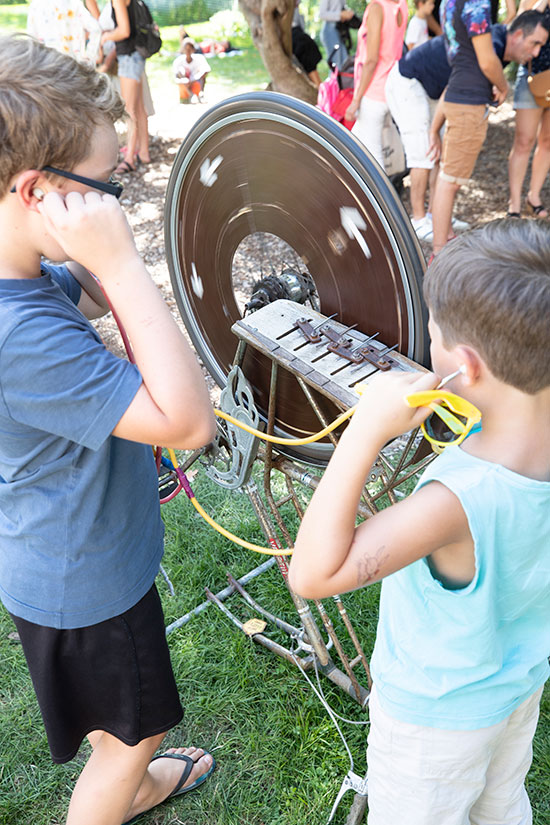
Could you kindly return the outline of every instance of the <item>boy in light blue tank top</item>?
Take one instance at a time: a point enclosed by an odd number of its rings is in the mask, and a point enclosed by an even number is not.
[[[466,234],[446,246],[425,274],[424,292],[430,312],[431,355],[435,373],[382,376],[370,384],[338,446],[302,522],[290,569],[290,585],[306,598],[322,598],[383,580],[378,631],[372,662],[373,686],[370,701],[371,728],[368,741],[369,825],[530,825],[533,816],[524,783],[530,764],[541,694],[549,674],[550,628],[550,268],[550,232],[544,225],[523,222],[497,222]],[[407,407],[403,398],[411,392],[436,388],[443,377],[457,372],[448,387],[482,410],[482,426],[458,446],[450,446],[428,467],[412,496],[355,526],[357,506],[366,478],[379,450],[391,439],[419,425],[431,410]]]
[[[72,793],[66,825],[122,825],[170,797],[199,786],[213,770],[214,758],[199,748],[174,748],[152,759],[168,731],[182,719],[182,710],[169,656],[160,601],[154,585],[164,547],[157,474],[151,444],[193,449],[210,441],[216,429],[208,392],[196,359],[143,264],[118,200],[122,187],[110,178],[117,163],[118,141],[114,125],[125,109],[105,75],[28,37],[0,37],[0,597],[16,624],[46,728],[53,761],[63,763],[73,758],[86,736],[93,748]],[[134,350],[135,365],[109,352],[88,320],[106,313],[109,301],[123,323]],[[44,264],[45,257],[62,265]]]

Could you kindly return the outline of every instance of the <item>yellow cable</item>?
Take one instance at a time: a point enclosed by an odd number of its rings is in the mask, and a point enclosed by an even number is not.
[[[279,437],[266,434],[238,420],[221,410],[214,409],[216,416],[225,420],[261,439],[272,443],[297,446],[312,443],[321,439],[337,428],[352,416],[358,405],[354,405],[336,419],[329,425],[311,436],[299,439],[292,439]],[[290,555],[293,551],[287,548],[276,551],[271,548],[262,547],[246,541],[229,532],[210,517],[198,502],[194,494],[190,501],[201,516],[212,528],[231,541],[246,548],[262,554],[273,555]],[[178,467],[177,459],[173,449],[167,449],[174,468]]]
[[[248,542],[234,535],[218,524],[208,515],[197,501],[195,497],[190,499],[192,504],[206,522],[223,536],[236,543],[246,548],[262,554],[271,555],[292,555],[292,549],[285,549],[275,550],[272,548],[265,548]]]
[[[194,495],[190,500],[197,511],[201,516],[212,528],[231,541],[246,548],[262,554],[271,555],[288,555],[292,554],[292,550],[288,549],[283,549],[276,551],[271,548],[267,548],[256,545],[238,537],[228,531],[212,519],[201,506]],[[168,453],[174,468],[178,467],[177,457],[173,449],[168,447]]]
[[[350,408],[322,430],[311,436],[299,439],[292,439],[279,437],[266,434],[237,420],[224,411],[217,409],[214,410],[216,416],[229,422],[259,438],[272,443],[297,446],[312,443],[319,440],[334,430],[351,417],[357,408],[357,404]]]

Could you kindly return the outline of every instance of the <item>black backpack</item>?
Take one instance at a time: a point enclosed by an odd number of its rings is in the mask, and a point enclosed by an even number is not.
[[[159,52],[162,44],[158,26],[155,23],[148,7],[143,0],[133,0],[132,5],[135,29],[135,34],[134,38],[136,51],[146,59]]]

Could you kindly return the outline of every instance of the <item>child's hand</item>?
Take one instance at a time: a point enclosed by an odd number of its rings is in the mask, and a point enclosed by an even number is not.
[[[112,195],[89,192],[83,194],[72,191],[64,197],[59,192],[48,192],[37,207],[44,219],[46,230],[62,248],[67,258],[77,262],[103,280],[103,276],[123,272],[132,260],[139,259],[132,233],[125,216],[116,198]]]
[[[394,372],[376,376],[362,391],[358,406],[348,429],[354,428],[356,438],[359,432],[364,434],[369,433],[383,444],[393,438],[419,426],[432,411],[427,407],[411,408],[406,404],[405,396],[413,392],[435,388],[439,382],[439,377],[433,373],[406,372]]]

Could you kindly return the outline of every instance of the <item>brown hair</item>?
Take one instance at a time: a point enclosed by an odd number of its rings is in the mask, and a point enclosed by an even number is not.
[[[0,36],[0,198],[4,197],[13,177],[26,169],[40,169],[47,165],[69,170],[86,158],[90,149],[90,124],[97,125],[103,122],[114,123],[124,115],[124,104],[106,76],[95,71],[93,67],[45,46],[25,35]]]
[[[448,243],[428,268],[424,282],[424,295],[433,318],[441,330],[445,346],[470,345],[478,351],[495,377],[531,395],[550,385],[550,229],[541,222],[521,220],[501,220],[471,231]]]

